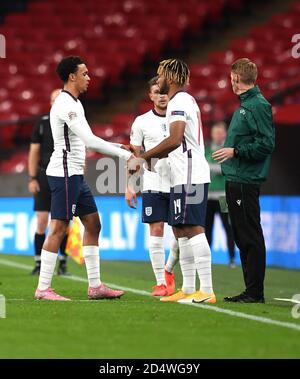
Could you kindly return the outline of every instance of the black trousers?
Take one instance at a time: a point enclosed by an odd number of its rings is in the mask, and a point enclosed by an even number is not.
[[[234,250],[234,242],[233,235],[229,221],[228,213],[221,213],[219,201],[210,199],[207,203],[206,220],[205,233],[210,247],[212,243],[212,235],[214,222],[214,218],[216,213],[220,214],[221,220],[225,230],[227,239],[227,246],[229,254],[231,260],[233,260],[235,255]]]
[[[244,184],[227,181],[225,186],[226,192],[226,196],[234,239],[240,251],[240,255],[242,266],[245,285],[247,294],[253,297],[262,297],[264,294],[264,283],[266,260],[266,251],[263,233],[260,222],[260,207],[259,202],[260,186],[255,184]]]

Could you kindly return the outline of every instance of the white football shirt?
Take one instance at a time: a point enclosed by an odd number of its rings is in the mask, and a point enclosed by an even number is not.
[[[104,154],[116,156],[127,160],[131,155],[131,153],[94,135],[86,119],[83,107],[79,99],[74,98],[71,93],[63,90],[56,99],[50,111],[50,121],[54,144],[54,150],[50,159],[46,172],[47,175],[60,177],[76,175],[83,175],[85,162],[86,147]]]
[[[201,184],[210,182],[210,172],[208,163],[205,157],[205,152],[200,111],[198,106],[194,98],[186,92],[182,91],[178,91],[169,101],[166,114],[167,126],[170,127],[170,124],[176,121],[184,121],[186,124],[183,140],[181,145],[175,150],[170,153],[168,157],[171,169],[171,186],[186,184]]]
[[[134,121],[132,125],[130,141],[131,144],[137,146],[144,146],[146,152],[156,146],[170,134],[166,124],[166,120],[165,116],[159,115],[155,110],[151,110],[137,117]],[[169,192],[170,190],[170,168],[166,158],[159,160],[155,167],[154,166],[155,171],[150,171],[144,168],[143,181],[143,191],[152,190],[152,191]]]

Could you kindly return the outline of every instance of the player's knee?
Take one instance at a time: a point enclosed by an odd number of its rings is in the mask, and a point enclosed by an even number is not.
[[[38,234],[44,234],[47,228],[48,224],[48,222],[39,222],[37,225],[37,230]]]
[[[37,233],[40,234],[44,234],[47,228],[48,224],[48,213],[43,213],[41,214],[37,213]]]
[[[39,234],[45,234],[47,226],[47,224],[39,223],[37,224],[36,233]]]
[[[99,236],[101,229],[101,224],[99,218],[97,221],[96,219],[93,223],[89,223],[89,224],[85,226],[85,231],[91,235]]]
[[[52,238],[53,237],[59,239],[63,239],[65,237],[67,229],[67,225],[61,224],[63,225],[56,225],[50,229],[49,236],[50,234]]]
[[[162,237],[164,232],[164,224],[162,223],[154,223],[156,224],[152,224],[150,228],[150,232],[152,236]]]
[[[100,219],[94,226],[95,228],[95,232],[94,230],[95,234],[99,235],[101,230],[101,226]]]

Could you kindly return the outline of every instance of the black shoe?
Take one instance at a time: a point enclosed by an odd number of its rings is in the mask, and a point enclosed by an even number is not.
[[[225,302],[244,303],[265,303],[265,301],[264,297],[252,297],[244,292],[239,295],[231,297],[225,297],[224,300]]]
[[[33,269],[31,273],[31,275],[39,275],[40,273],[40,268],[41,268],[40,264],[36,264],[36,265]]]
[[[66,263],[60,263],[57,271],[57,275],[68,276],[72,275],[67,271],[67,267]]]

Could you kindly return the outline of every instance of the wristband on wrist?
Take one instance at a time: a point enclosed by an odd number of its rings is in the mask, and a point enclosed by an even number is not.
[[[37,180],[37,177],[35,176],[29,176],[28,181]]]

